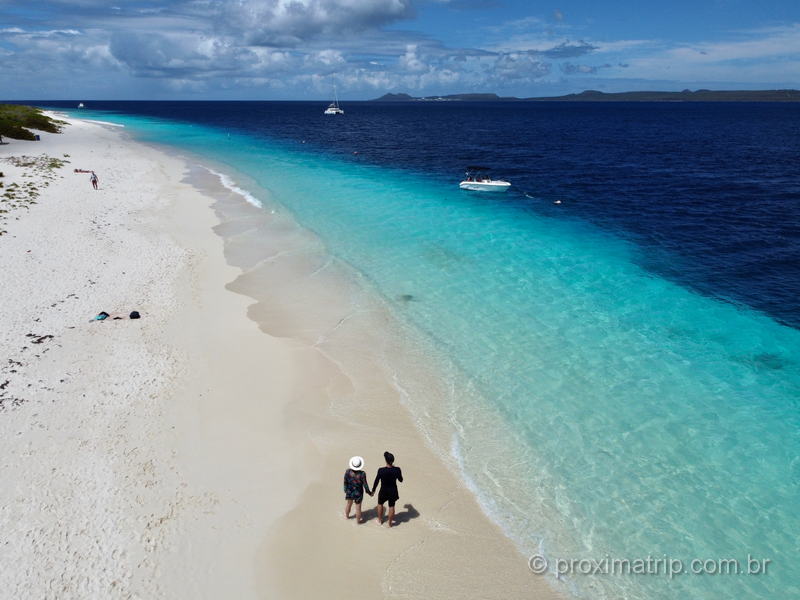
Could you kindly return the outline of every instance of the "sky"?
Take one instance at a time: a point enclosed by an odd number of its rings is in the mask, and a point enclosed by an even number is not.
[[[520,0],[0,0],[0,100],[98,99],[157,99],[302,100],[331,99],[334,80],[341,100],[371,99],[391,91],[419,96],[491,91],[502,96],[550,96],[592,89],[609,92],[643,90],[800,88],[800,0],[554,0],[545,2]]]

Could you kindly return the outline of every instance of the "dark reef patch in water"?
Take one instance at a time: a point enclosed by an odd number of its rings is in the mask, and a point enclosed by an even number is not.
[[[746,356],[734,356],[730,358],[735,361],[741,364],[748,366],[756,371],[776,371],[784,369],[792,365],[793,362],[780,354],[767,352]]]

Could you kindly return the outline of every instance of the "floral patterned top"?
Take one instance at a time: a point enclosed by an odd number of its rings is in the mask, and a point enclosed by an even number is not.
[[[367,480],[366,473],[362,470],[355,471],[351,469],[346,469],[344,476],[344,486],[345,498],[354,500],[357,504],[362,501],[365,488],[367,493],[370,493]]]

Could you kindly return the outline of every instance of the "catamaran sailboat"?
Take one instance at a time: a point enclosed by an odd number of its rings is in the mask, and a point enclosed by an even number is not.
[[[472,191],[497,192],[504,192],[508,190],[511,185],[509,182],[501,180],[491,180],[488,174],[489,168],[477,166],[468,166],[466,171],[465,180],[460,182],[459,187],[462,189]]]
[[[336,91],[335,80],[333,85],[334,89],[334,101],[325,109],[324,114],[327,115],[331,115],[344,114],[344,110],[340,108],[338,101],[338,97]]]

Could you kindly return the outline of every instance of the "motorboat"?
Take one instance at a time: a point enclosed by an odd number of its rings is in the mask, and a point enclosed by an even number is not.
[[[489,167],[468,166],[466,170],[465,179],[459,183],[459,187],[464,190],[488,192],[504,192],[508,190],[511,185],[510,182],[502,180],[494,180],[489,177]]]
[[[78,108],[84,108],[84,104],[82,102],[78,104]]]

